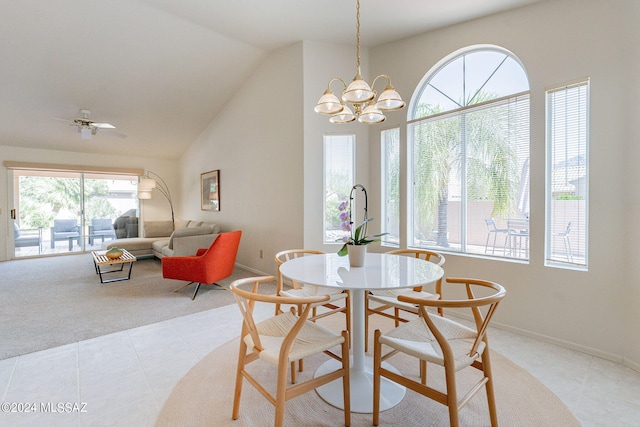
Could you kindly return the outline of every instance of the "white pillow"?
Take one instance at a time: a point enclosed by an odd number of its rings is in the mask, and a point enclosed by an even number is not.
[[[154,220],[150,221],[146,221],[144,224],[144,237],[166,237],[171,235],[173,230],[173,225],[172,221],[159,221]]]

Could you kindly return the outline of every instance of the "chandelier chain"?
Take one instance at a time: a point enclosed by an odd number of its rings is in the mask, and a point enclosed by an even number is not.
[[[357,74],[360,75],[360,19],[360,0],[356,0],[356,45],[357,67]]]

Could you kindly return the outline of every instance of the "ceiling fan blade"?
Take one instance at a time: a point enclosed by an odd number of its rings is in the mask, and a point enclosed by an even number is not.
[[[92,125],[93,126],[94,126],[101,129],[115,129],[115,126],[112,125],[108,123],[97,123],[93,122]]]
[[[115,131],[116,127],[108,123],[102,123],[92,122],[89,118],[90,111],[86,110],[81,110],[82,118],[77,118],[70,120],[57,117],[54,117],[55,120],[61,121],[75,127],[80,134],[84,129],[85,135],[83,139],[90,139],[91,135],[96,135],[97,132],[104,133],[123,139],[127,138],[128,135]],[[91,130],[90,134],[86,135],[86,129]]]
[[[60,121],[64,122],[68,124],[74,125],[75,123],[71,120],[66,119],[57,117],[53,117],[54,120]]]
[[[103,133],[123,139],[127,138],[127,135],[116,131],[111,128],[98,128],[100,129],[100,133]]]

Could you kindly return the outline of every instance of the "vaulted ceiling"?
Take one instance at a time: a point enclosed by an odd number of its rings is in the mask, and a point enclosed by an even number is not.
[[[0,145],[53,149],[67,151],[177,158],[201,133],[265,56],[275,49],[303,40],[355,45],[355,0],[120,0],[98,1],[74,0],[21,0],[2,2],[0,9]],[[441,27],[533,3],[540,0],[361,0],[361,41],[363,46],[371,47]],[[91,110],[90,120],[114,124],[117,132],[128,135],[123,139],[102,131],[89,140],[84,140],[67,121],[80,117],[80,109]]]

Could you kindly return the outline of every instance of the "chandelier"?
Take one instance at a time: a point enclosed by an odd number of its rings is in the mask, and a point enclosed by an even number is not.
[[[371,86],[362,78],[360,66],[360,0],[356,0],[356,74],[349,86],[342,78],[335,77],[330,80],[327,89],[321,97],[313,110],[317,113],[331,115],[330,123],[348,123],[357,119],[360,123],[372,124],[379,123],[385,120],[384,110],[395,110],[403,108],[405,103],[391,84],[390,77],[384,74],[378,75],[373,81]],[[387,79],[387,85],[376,101],[376,92],[372,89],[379,78]],[[340,100],[331,89],[332,83],[337,81],[341,82],[344,88]]]

